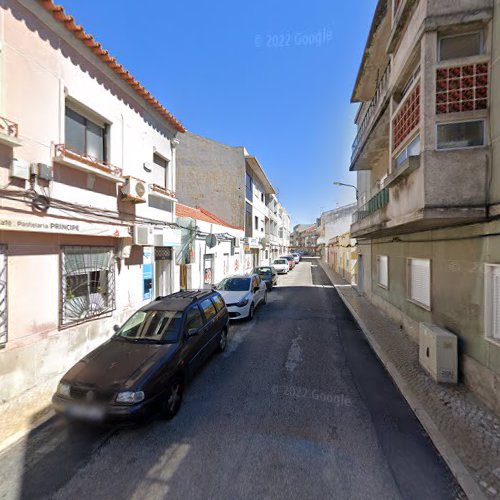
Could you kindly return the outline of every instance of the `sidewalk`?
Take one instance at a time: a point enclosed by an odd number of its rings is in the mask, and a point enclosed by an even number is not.
[[[462,383],[455,386],[436,384],[420,367],[418,359],[418,346],[401,330],[398,325],[366,299],[359,295],[355,289],[320,261],[323,269],[364,333],[369,342],[418,418],[461,486],[470,499],[483,498],[500,498],[500,419],[476,398]]]

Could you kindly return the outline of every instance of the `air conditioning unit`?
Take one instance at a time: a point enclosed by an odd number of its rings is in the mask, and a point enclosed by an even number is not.
[[[421,365],[431,376],[436,382],[445,383],[457,383],[458,375],[457,346],[457,337],[449,331],[432,324],[424,323],[420,323],[419,334],[419,360]]]
[[[121,188],[121,192],[124,199],[131,201],[135,203],[143,203],[147,201],[147,197],[148,189],[147,183],[139,179],[133,177],[129,176],[125,178],[126,182]]]
[[[152,226],[146,225],[134,225],[133,230],[133,244],[141,246],[154,246],[154,231]]]

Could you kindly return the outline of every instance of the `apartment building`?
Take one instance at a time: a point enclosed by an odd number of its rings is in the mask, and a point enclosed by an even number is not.
[[[324,259],[326,259],[326,246],[331,239],[346,233],[349,232],[352,220],[352,216],[358,206],[354,203],[352,203],[347,205],[326,211],[321,214],[317,221],[318,233],[317,244],[321,252]]]
[[[203,207],[233,226],[244,228],[244,237],[241,242],[243,249],[243,261],[242,272],[248,272],[255,266],[268,263],[274,248],[280,244],[284,249],[284,243],[288,241],[289,225],[289,218],[276,196],[275,190],[268,178],[257,158],[249,153],[244,147],[234,147],[190,133],[185,133],[177,151],[177,193],[180,201],[193,207]],[[277,240],[273,231],[277,231]]]
[[[114,324],[120,323],[133,311],[157,295],[176,290],[175,251],[181,239],[175,224],[176,146],[184,127],[88,33],[52,1],[8,0],[0,5],[1,42],[0,129],[0,344],[0,414],[4,415],[4,431],[28,414],[45,408],[61,373],[112,334]]]
[[[318,225],[316,224],[299,224],[294,227],[290,239],[290,245],[292,250],[307,252],[310,255],[315,255],[318,250],[318,237],[319,239]]]
[[[452,2],[433,0],[379,0],[352,96],[360,104],[356,119],[358,132],[354,142],[350,170],[357,172],[359,199],[351,230],[358,243],[358,288],[375,304],[401,323],[413,339],[418,340],[419,325],[423,322],[435,324],[456,334],[459,339],[461,377],[490,406],[500,411],[500,276],[500,99],[500,4],[493,0],[456,0]]]

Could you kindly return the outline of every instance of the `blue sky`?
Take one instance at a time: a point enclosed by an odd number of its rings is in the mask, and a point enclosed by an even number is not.
[[[189,131],[235,146],[245,146],[250,153],[257,156],[279,194],[280,199],[291,215],[293,224],[314,221],[321,211],[354,201],[354,189],[332,186],[334,180],[355,183],[355,178],[348,170],[351,146],[355,133],[353,121],[357,106],[349,101],[377,0],[311,0],[307,3],[287,0],[218,1],[186,0],[179,2],[156,0],[60,0],[68,11],[181,121]]]

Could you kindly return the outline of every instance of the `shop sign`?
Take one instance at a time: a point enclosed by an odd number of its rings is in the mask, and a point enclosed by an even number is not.
[[[37,217],[33,216],[14,214],[0,214],[0,230],[50,233],[80,235],[86,235],[125,238],[130,237],[129,226],[105,224],[85,222],[76,220],[62,219],[44,216]]]
[[[260,248],[259,239],[260,238],[256,238],[252,237],[250,238],[248,238],[249,243],[249,247],[252,248]]]

